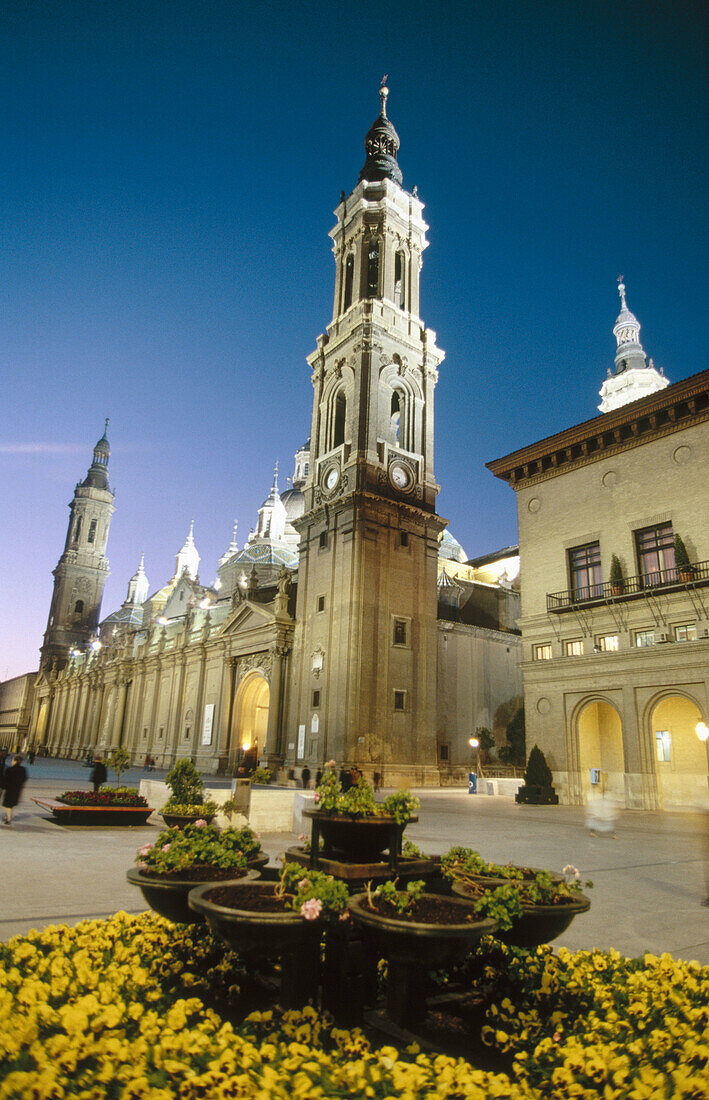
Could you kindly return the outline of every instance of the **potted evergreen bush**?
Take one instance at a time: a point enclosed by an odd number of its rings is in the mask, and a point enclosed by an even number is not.
[[[552,783],[552,774],[542,751],[535,745],[530,754],[524,778],[524,785],[520,787],[516,794],[515,799],[517,803],[557,805],[559,800]]]
[[[182,759],[177,761],[166,777],[166,783],[172,793],[160,812],[168,826],[181,826],[193,823],[198,820],[204,820],[210,824],[218,809],[216,802],[204,800],[204,785],[199,772],[190,759]]]
[[[613,554],[611,559],[610,574],[610,588],[612,596],[619,596],[623,594],[624,588],[624,578],[621,563],[617,555]]]
[[[684,583],[692,581],[694,577],[694,567],[690,562],[688,553],[682,538],[679,534],[674,534],[674,546],[675,566],[679,579]]]

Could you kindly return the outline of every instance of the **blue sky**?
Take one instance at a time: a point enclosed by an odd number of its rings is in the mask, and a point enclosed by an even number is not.
[[[111,482],[117,494],[108,551],[111,569],[102,612],[120,605],[142,549],[153,588],[169,578],[192,515],[205,581],[211,581],[236,517],[243,544],[279,458],[283,485],[293,452],[309,433],[312,391],[305,357],[331,317],[334,268],[328,235],[341,189],[352,190],[364,159],[363,138],[378,110],[378,81],[388,72],[389,112],[400,134],[404,187],[417,185],[430,229],[422,276],[421,313],[447,353],[436,394],[436,475],[442,487],[438,508],[470,556],[516,541],[515,494],[485,471],[484,462],[596,414],[597,392],[613,359],[618,274],[623,273],[646,351],[674,382],[706,367],[707,15],[702,3],[611,2],[369,2],[348,8],[325,3],[116,0],[62,3],[7,0],[0,14],[2,217],[0,367],[5,414],[0,421],[1,577],[0,678],[35,668],[74,486],[84,475],[106,414],[111,416]]]

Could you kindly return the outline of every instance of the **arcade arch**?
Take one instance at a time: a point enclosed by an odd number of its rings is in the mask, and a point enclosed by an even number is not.
[[[253,671],[245,676],[238,688],[235,701],[231,741],[231,765],[237,765],[247,750],[258,759],[262,756],[265,750],[270,698],[270,690],[268,681],[261,671]]]
[[[582,800],[585,804],[594,793],[608,795],[625,803],[625,760],[621,716],[613,705],[602,699],[595,699],[586,703],[577,714],[577,729]]]
[[[649,722],[651,745],[657,778],[660,806],[698,803],[706,796],[707,784],[707,747],[697,736],[696,727],[704,718],[697,703],[686,695],[670,694],[662,697],[652,705]]]

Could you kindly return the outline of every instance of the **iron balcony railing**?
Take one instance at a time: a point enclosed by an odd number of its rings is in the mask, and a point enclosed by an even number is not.
[[[676,567],[636,576],[624,578],[621,585],[613,585],[608,582],[547,594],[547,610],[551,612],[563,612],[577,607],[650,595],[660,590],[680,589],[709,583],[709,561],[692,564],[687,571],[680,572]]]

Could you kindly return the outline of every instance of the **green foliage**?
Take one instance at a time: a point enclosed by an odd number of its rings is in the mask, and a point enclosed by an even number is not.
[[[210,800],[198,803],[177,802],[173,796],[164,805],[161,812],[178,816],[203,817],[213,817],[220,808],[216,802]]]
[[[516,919],[522,916],[523,912],[522,902],[519,891],[509,882],[492,890],[482,890],[474,906],[476,914],[482,919],[492,919],[498,922],[500,930],[507,930],[511,928]]]
[[[255,770],[251,778],[252,784],[268,785],[271,780],[271,773],[269,769],[265,767],[259,766]]]
[[[405,840],[402,847],[402,855],[404,858],[417,859],[424,859],[428,857],[425,854],[419,847],[409,840]]]
[[[552,774],[541,749],[535,744],[530,754],[524,778],[526,786],[552,787]]]
[[[478,738],[480,751],[485,759],[489,759],[493,751],[496,747],[496,742],[491,730],[486,727],[477,727],[475,731],[475,737]]]
[[[248,857],[254,853],[254,844],[258,845],[251,829],[240,830],[232,829],[220,830],[213,826],[205,824],[193,824],[180,829],[170,828],[161,832],[153,845],[146,845],[138,850],[136,860],[141,870],[163,873],[186,870],[195,866],[212,866],[227,870],[240,870],[246,868]]]
[[[385,815],[393,816],[399,825],[404,825],[408,823],[413,815],[415,810],[420,806],[420,802],[418,798],[414,796],[407,789],[400,789],[386,797],[382,805],[382,809]]]
[[[357,782],[346,791],[341,793],[338,805],[338,812],[355,816],[376,816],[380,811],[375,801],[373,788],[362,775],[361,775]]]
[[[190,759],[182,759],[177,761],[166,777],[166,784],[172,793],[167,805],[201,805],[204,801],[204,785],[200,773]]]
[[[335,770],[334,762],[330,762],[324,770],[320,783],[316,788],[315,799],[318,809],[325,813],[334,813],[338,812],[339,801],[342,794],[341,786]]]
[[[117,780],[117,787],[120,783],[120,776],[131,766],[131,755],[124,747],[118,746],[112,750],[109,760],[109,765],[116,774]]]
[[[441,857],[441,864],[442,872],[448,879],[461,881],[470,876],[484,876],[493,878],[520,879],[525,876],[525,868],[516,866],[510,863],[502,865],[485,861],[479,853],[469,848],[454,846]]]
[[[526,757],[525,719],[524,708],[520,707],[508,724],[506,732],[506,744],[501,747],[498,754],[501,762],[513,765],[520,765],[524,764]]]
[[[689,556],[685,545],[682,538],[679,534],[674,534],[674,547],[675,565],[678,573],[693,574],[693,567],[690,562]]]
[[[624,584],[624,578],[621,563],[617,555],[613,554],[611,559],[610,574],[609,580],[612,587],[615,588],[623,588]]]
[[[307,919],[338,920],[347,918],[348,912],[349,892],[345,883],[315,869],[306,869],[295,863],[284,864],[277,893],[286,899],[288,907],[299,913]]]
[[[370,908],[374,908],[373,901],[376,900],[390,907],[398,914],[402,916],[408,915],[412,910],[416,901],[420,898],[425,891],[425,880],[417,880],[408,883],[405,890],[398,890],[396,886],[397,880],[387,880],[376,887],[372,892],[370,883],[367,887],[367,895]]]

